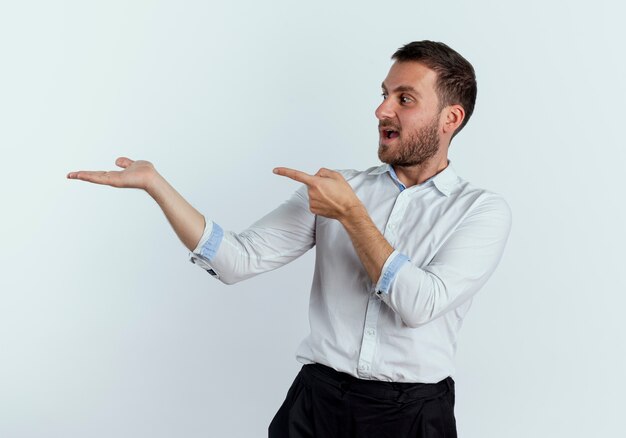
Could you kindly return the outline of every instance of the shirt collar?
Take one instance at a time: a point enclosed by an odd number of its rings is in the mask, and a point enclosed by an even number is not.
[[[448,162],[448,166],[440,172],[422,183],[422,185],[431,181],[440,192],[446,196],[450,195],[454,187],[458,181],[458,177],[451,165],[450,159]],[[392,166],[386,163],[375,168],[368,173],[370,175],[379,175],[388,172],[401,191],[407,188],[398,178]]]

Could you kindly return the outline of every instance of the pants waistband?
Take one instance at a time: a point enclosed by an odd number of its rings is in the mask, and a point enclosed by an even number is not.
[[[437,383],[420,383],[390,382],[360,379],[345,373],[337,371],[324,365],[315,363],[302,366],[302,374],[305,379],[310,382],[311,380],[320,381],[332,386],[344,392],[350,392],[363,394],[383,399],[396,400],[402,399],[411,400],[430,398],[454,391],[454,381],[450,376]]]

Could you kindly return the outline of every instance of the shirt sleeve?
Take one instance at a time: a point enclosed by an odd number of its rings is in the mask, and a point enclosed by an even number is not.
[[[217,223],[207,220],[206,226],[198,245],[190,255],[190,261],[201,267],[225,284],[233,284],[264,272],[276,269],[294,260],[314,246],[315,242],[315,215],[310,211],[307,186],[303,185],[287,200],[278,207],[254,223],[247,229],[239,233],[223,230]]]
[[[487,198],[470,210],[465,218],[445,242],[426,266],[420,267],[411,262],[407,256],[396,250],[386,260],[375,288],[377,296],[399,315],[406,326],[415,327],[424,324],[455,308],[470,298],[483,286],[494,271],[502,256],[511,228],[511,209],[501,196],[490,194]]]

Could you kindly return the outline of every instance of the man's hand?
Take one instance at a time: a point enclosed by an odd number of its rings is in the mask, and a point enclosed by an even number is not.
[[[107,185],[120,188],[137,188],[147,190],[154,179],[156,171],[152,163],[142,160],[134,161],[126,157],[119,157],[114,164],[125,169],[121,171],[80,171],[70,172],[66,175],[68,179],[77,179],[99,184]]]
[[[136,188],[145,190],[157,203],[161,208],[172,227],[184,245],[191,251],[195,249],[200,240],[207,223],[203,215],[192,206],[157,172],[152,163],[142,160],[134,161],[126,157],[118,157],[115,164],[125,170],[119,171],[74,171],[67,174],[67,179],[77,179],[99,184],[107,185],[120,188]]]
[[[340,173],[326,168],[322,168],[314,175],[310,175],[304,172],[293,169],[282,167],[278,167],[274,169],[274,173],[287,177],[307,185],[311,212],[326,217],[335,219],[342,221],[353,208],[358,208],[363,206],[361,202],[354,192],[349,184]]]
[[[310,202],[310,209],[312,213],[339,220],[342,224],[351,238],[354,248],[373,283],[377,283],[385,262],[393,251],[393,247],[389,244],[368,215],[366,208],[358,198],[348,183],[340,173],[324,168],[320,169],[314,176],[297,170],[282,167],[274,168],[274,173],[291,178],[307,185]]]

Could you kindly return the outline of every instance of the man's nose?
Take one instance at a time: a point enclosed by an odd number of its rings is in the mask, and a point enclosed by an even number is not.
[[[376,118],[380,120],[393,118],[395,116],[395,112],[391,100],[388,98],[384,100],[380,104],[375,111]]]

